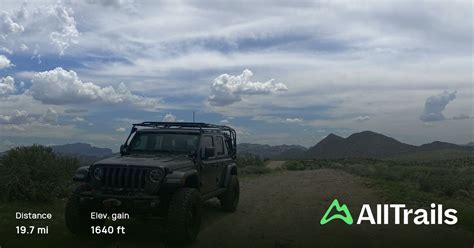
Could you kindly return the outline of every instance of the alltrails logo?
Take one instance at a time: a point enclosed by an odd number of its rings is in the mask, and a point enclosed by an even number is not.
[[[375,215],[370,205],[368,204],[363,204],[356,224],[360,224],[364,221],[367,221],[371,224],[408,224],[413,223],[417,225],[443,224],[452,225],[456,224],[458,220],[456,216],[457,210],[453,209],[447,209],[443,210],[443,206],[440,204],[431,203],[429,210],[423,209],[407,209],[405,204],[377,204]],[[349,225],[353,225],[353,219],[348,207],[344,204],[341,205],[337,199],[334,199],[333,201],[326,211],[320,222],[321,226],[333,220],[339,219]],[[393,219],[389,216],[393,214]]]

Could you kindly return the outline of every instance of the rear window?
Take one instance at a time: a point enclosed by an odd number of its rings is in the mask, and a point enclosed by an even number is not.
[[[223,138],[221,136],[217,136],[216,138],[216,142],[215,146],[216,152],[218,156],[220,155],[224,155],[224,145]]]

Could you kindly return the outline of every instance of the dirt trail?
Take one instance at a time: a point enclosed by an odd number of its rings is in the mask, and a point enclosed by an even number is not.
[[[287,161],[272,161],[274,160],[270,161],[266,164],[266,168],[267,167],[271,169],[273,169],[282,168],[283,164]]]
[[[337,219],[323,226],[319,224],[321,217],[334,198],[347,205],[354,219],[358,218],[361,205],[365,203],[383,203],[378,194],[359,178],[337,170],[322,169],[309,171],[281,171],[258,176],[241,177],[241,201],[236,213],[227,213],[222,211],[217,200],[206,202],[204,206],[202,228],[197,240],[189,247],[214,247],[219,248],[234,247],[242,248],[265,247],[396,247],[465,247],[472,248],[474,243],[474,233],[465,231],[458,226],[371,225],[347,225]],[[66,231],[62,220],[57,220],[62,224],[51,228],[52,235],[47,237],[21,237],[11,236],[12,245],[3,244],[0,235],[0,245],[6,247],[28,247],[34,244],[34,247],[108,247],[112,248],[145,247],[171,247],[162,242],[164,230],[152,221],[131,221],[127,226],[127,235],[76,237]],[[8,230],[14,230],[13,226]]]
[[[319,223],[321,216],[335,197],[347,205],[351,211],[355,220],[358,216],[360,206],[364,203],[382,203],[374,191],[367,187],[361,179],[340,171],[321,169],[321,170],[273,173],[255,178],[246,178],[241,181],[241,201],[237,213],[230,214],[221,212],[217,201],[206,203],[202,230],[197,241],[192,247],[332,247],[472,247],[474,240],[473,234],[462,230],[457,227],[439,226],[408,226],[356,225],[348,226],[339,221],[333,221],[322,227]]]

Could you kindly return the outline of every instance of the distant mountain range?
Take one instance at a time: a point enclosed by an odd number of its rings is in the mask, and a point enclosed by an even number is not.
[[[279,145],[275,146],[256,144],[244,143],[240,143],[237,147],[238,154],[243,155],[248,154],[257,155],[262,158],[281,159],[286,159],[290,158],[295,159],[304,158],[307,148],[303,146],[297,145]]]
[[[464,146],[443,142],[437,141],[419,146],[403,143],[393,138],[371,131],[362,131],[364,132],[355,133],[346,138],[341,137],[331,133],[326,137],[315,145],[307,149],[305,147],[288,145],[278,146],[261,145],[253,144],[242,144],[238,146],[238,151],[259,156],[263,158],[278,159],[323,159],[346,158],[401,158],[424,157],[422,158],[453,156],[474,156],[474,147],[469,145]]]
[[[345,158],[405,158],[409,159],[416,158],[430,159],[441,158],[439,159],[448,158],[474,156],[474,141],[464,145],[458,145],[450,143],[437,141],[419,146],[403,143],[393,138],[371,131],[362,131],[364,132],[355,133],[346,138],[341,137],[334,134],[330,134],[313,146],[309,148],[298,145],[276,145],[276,146],[257,144],[244,143],[238,144],[238,155],[247,155],[245,154],[257,155],[264,158],[284,160],[293,159],[322,159]],[[88,163],[105,157],[109,157],[115,155],[110,148],[99,148],[86,143],[73,143],[70,144],[51,146],[54,152],[61,155],[76,155]]]
[[[113,154],[112,150],[108,148],[103,148],[95,147],[89,144],[85,143],[74,143],[70,144],[60,145],[51,146],[52,150],[56,153],[62,155],[79,155],[83,156],[100,157],[104,157],[109,156]]]

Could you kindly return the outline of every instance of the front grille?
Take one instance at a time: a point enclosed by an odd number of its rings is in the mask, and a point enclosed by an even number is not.
[[[146,178],[148,174],[149,170],[148,168],[132,167],[110,166],[99,166],[102,170],[102,176],[100,180],[100,185],[102,189],[107,190],[135,191],[141,191],[145,190],[146,182]]]

